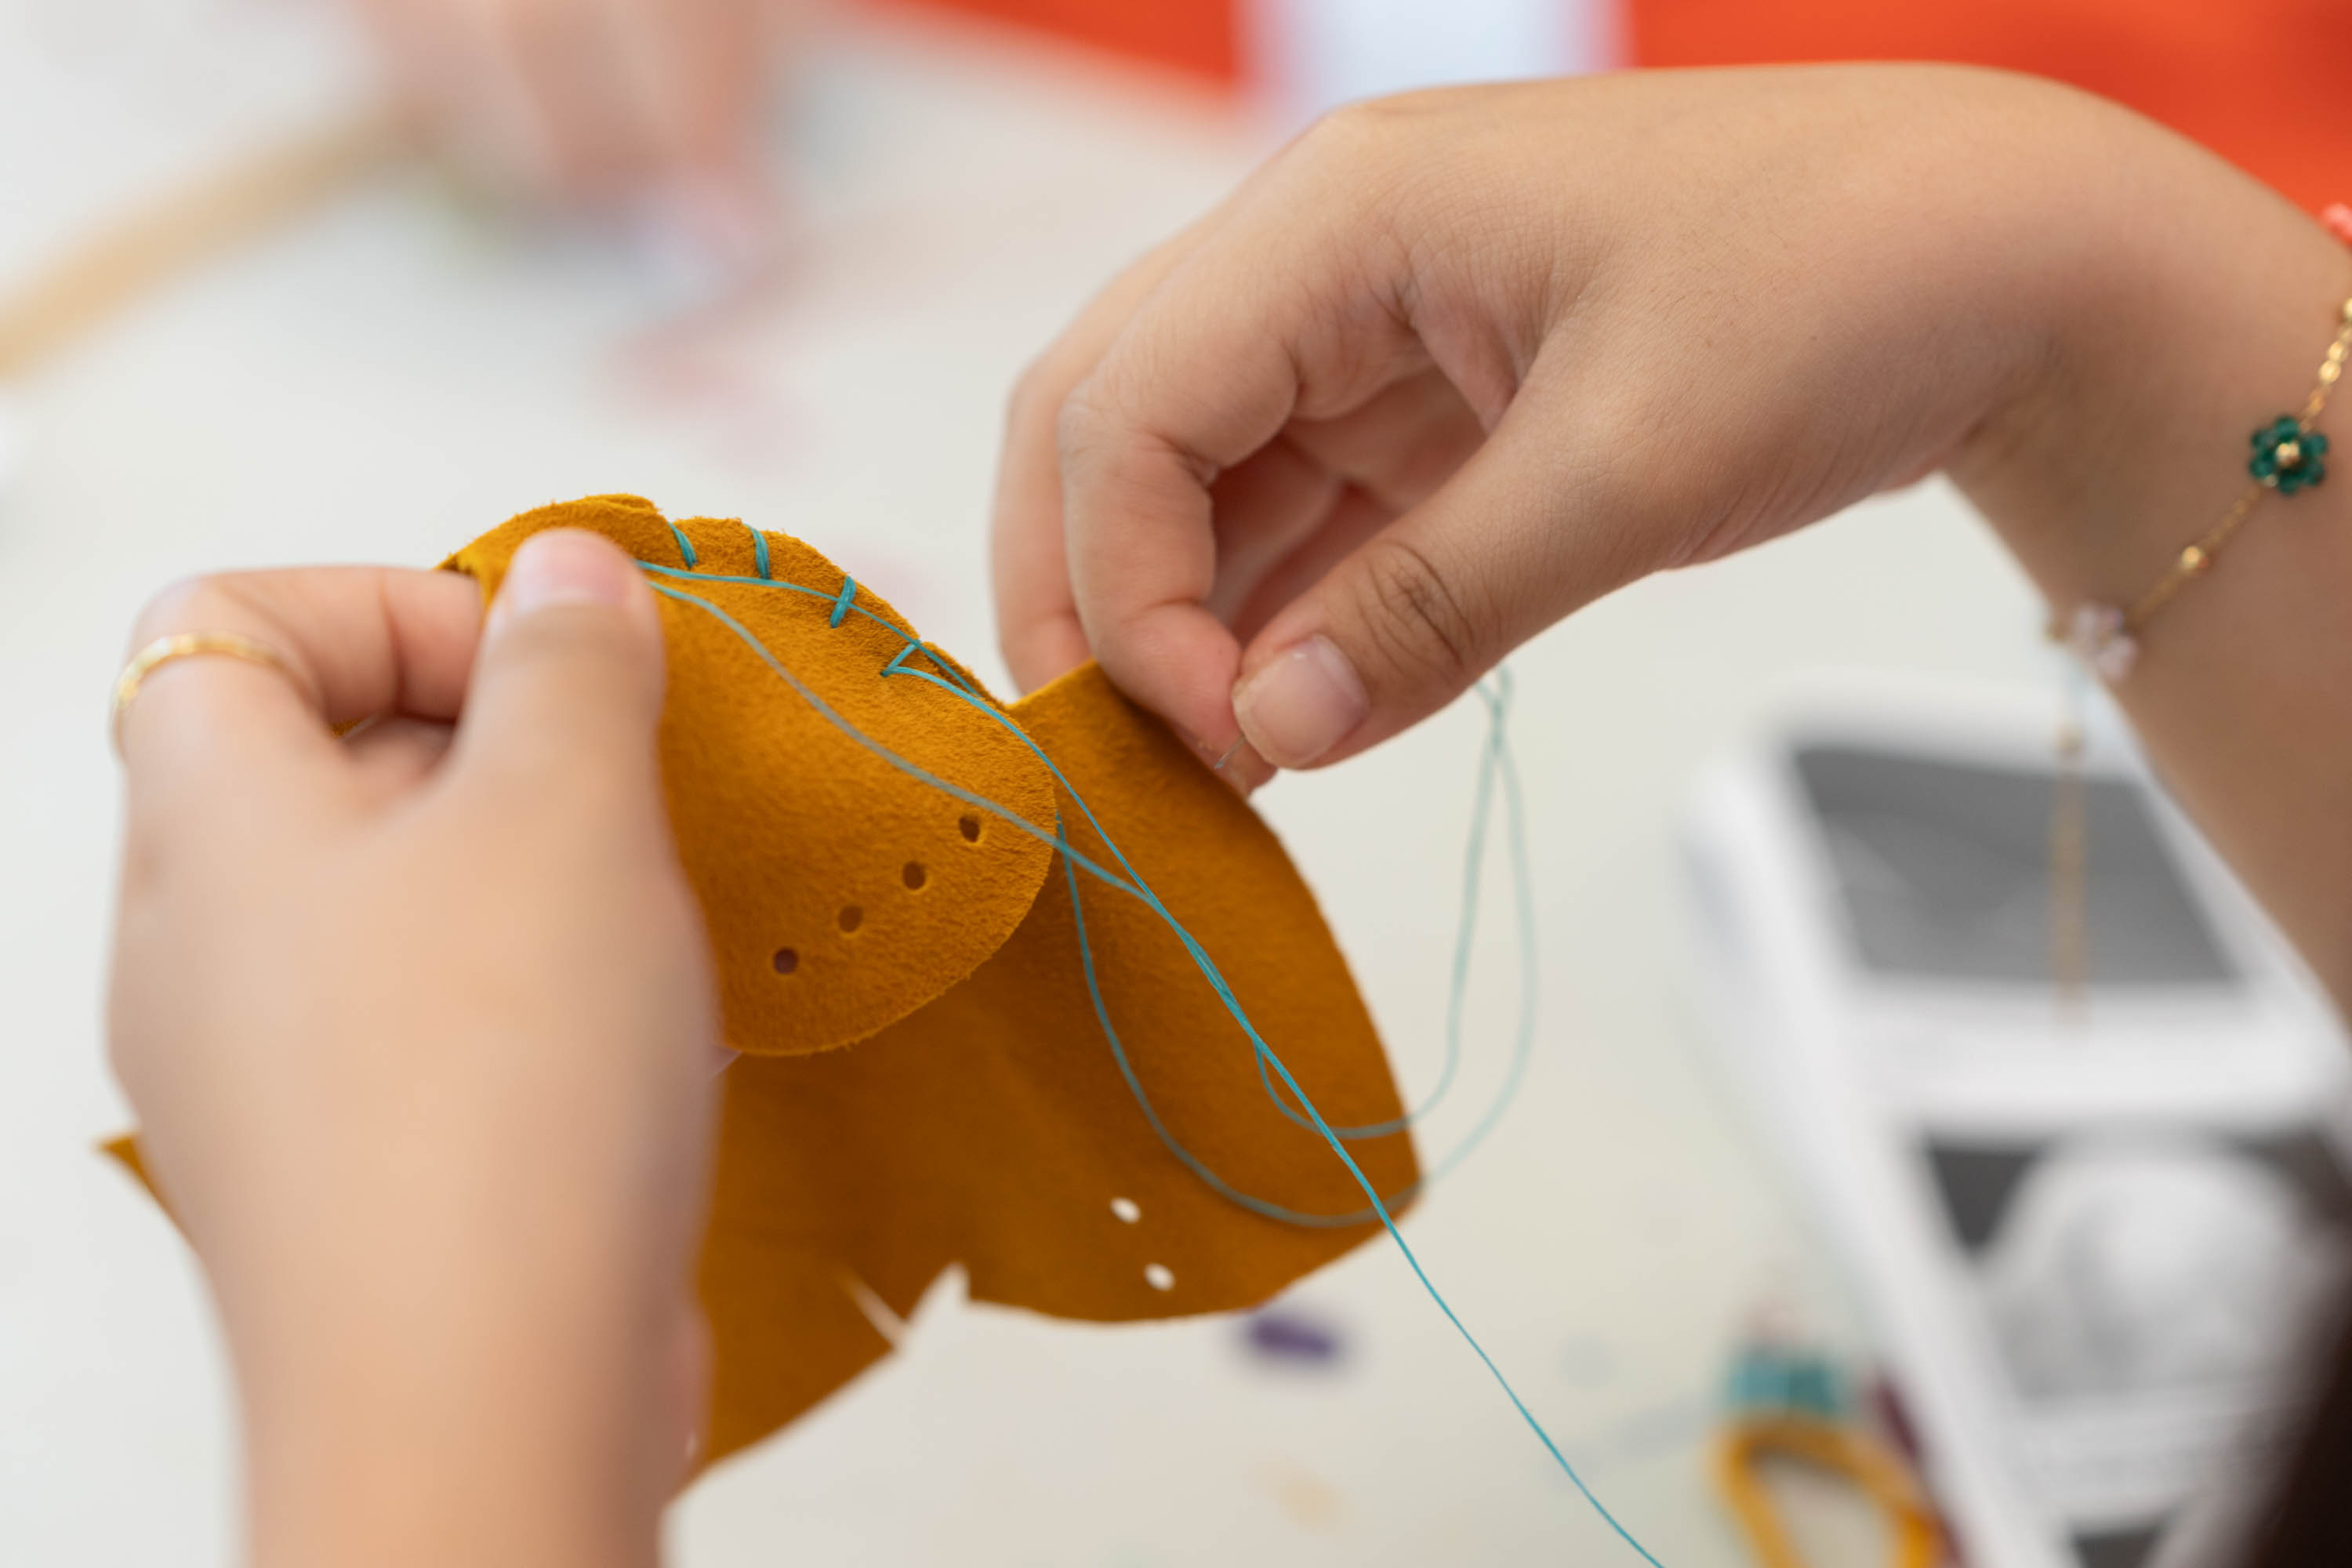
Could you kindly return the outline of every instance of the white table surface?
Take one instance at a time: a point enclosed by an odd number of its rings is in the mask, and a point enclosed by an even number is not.
[[[117,826],[103,700],[138,605],[179,574],[311,560],[426,562],[510,512],[552,498],[618,489],[805,535],[995,679],[982,533],[1004,392],[1021,365],[1115,267],[1213,200],[1265,151],[1250,127],[1172,94],[978,36],[867,29],[826,49],[792,120],[804,229],[790,277],[697,331],[665,322],[640,277],[611,250],[490,225],[420,175],[383,179],[131,310],[11,394],[21,461],[0,485],[0,1559],[28,1563],[206,1564],[232,1560],[234,1458],[223,1365],[194,1268],[165,1221],[91,1147],[127,1120],[103,1064],[100,1009]],[[1677,999],[1668,836],[1682,785],[1796,673],[1838,664],[2025,684],[2042,677],[2029,592],[1954,496],[1929,484],[1731,563],[1643,584],[1556,629],[1517,658],[1545,1003],[1528,1084],[1500,1131],[1408,1222],[1426,1266],[1596,1488],[1668,1564],[1744,1563],[1705,1480],[1702,1444],[1727,1343],[1760,1300],[1795,1300],[1833,1342],[1851,1343],[1850,1312]],[[708,1478],[674,1513],[682,1563],[957,1563],[1026,1568],[1632,1561],[1578,1500],[1383,1243],[1298,1286],[1292,1300],[1343,1337],[1337,1371],[1273,1366],[1247,1355],[1230,1320],[1110,1330],[963,1305],[950,1279],[925,1307],[907,1347],[795,1428]],[[167,58],[8,35],[67,11],[56,2],[0,16],[1,281],[120,202],[312,110],[348,64],[332,37],[276,34],[250,16]],[[1433,1078],[1478,716],[1465,708],[1332,775],[1283,780],[1262,802],[1317,889],[1382,1024],[1409,1093]],[[1442,1150],[1500,1072],[1512,986],[1500,937],[1485,947],[1465,1095],[1423,1144]],[[1875,1562],[1857,1520],[1814,1509],[1822,1563]]]

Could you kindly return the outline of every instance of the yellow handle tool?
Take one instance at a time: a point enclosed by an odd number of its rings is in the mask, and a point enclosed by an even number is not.
[[[1715,1458],[1716,1483],[1763,1568],[1805,1568],[1759,1472],[1764,1459],[1791,1458],[1845,1478],[1874,1500],[1885,1515],[1894,1544],[1892,1568],[1934,1568],[1945,1557],[1942,1527],[1901,1459],[1856,1426],[1837,1420],[1791,1411],[1735,1417],[1718,1439]]]

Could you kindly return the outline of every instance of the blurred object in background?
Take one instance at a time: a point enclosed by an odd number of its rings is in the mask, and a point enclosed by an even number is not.
[[[2080,994],[2062,998],[2050,969],[2049,824],[2057,787],[2046,712],[1908,682],[1853,688],[1807,706],[1705,779],[1685,817],[1684,891],[1696,988],[1718,1042],[1855,1283],[1919,1433],[1923,1470],[1969,1561],[2025,1568],[2189,1568],[2177,1525],[2284,1438],[2308,1394],[2299,1378],[2352,1258],[2352,1197],[2344,1141],[2352,1059],[2329,1004],[2253,905],[2117,742],[2095,747],[2085,764],[2087,963]]]
[[[664,298],[700,304],[778,260],[792,213],[772,132],[791,69],[831,13],[862,8],[918,19],[956,12],[1185,74],[1289,127],[1343,101],[1433,84],[1643,66],[1899,58],[1980,62],[2066,79],[2137,108],[2210,146],[2313,206],[2352,184],[2352,121],[2334,112],[2333,82],[2315,62],[2352,59],[2352,8],[2324,0],[2258,0],[2255,8],[2216,9],[2197,0],[1942,0],[1893,8],[1856,0],[306,0],[320,32],[356,21],[372,48],[347,36],[278,67],[260,100],[284,100],[286,80],[311,78],[312,128],[373,117],[385,95],[413,132],[471,183],[510,202],[584,215],[621,239]],[[139,92],[167,96],[223,77],[224,37],[283,55],[280,10],[221,0],[17,0],[16,26],[60,58],[141,60]],[[23,277],[5,240],[0,240],[0,284]],[[30,234],[54,193],[26,192]]]
[[[1248,0],[874,0],[879,7],[914,11],[934,8],[961,11],[1034,32],[1052,34],[1097,49],[1169,68],[1218,84],[1234,84],[1243,74],[1243,53],[1236,5]]]
[[[2305,1347],[2294,1330],[2322,1308],[2341,1270],[2318,1228],[2346,1225],[2351,1197],[2337,1166],[2306,1141],[2093,1135],[1996,1155],[2014,1186],[1982,1247],[1985,1301],[2003,1363],[2023,1396],[2046,1400],[2289,1375]]]
[[[15,411],[12,399],[0,395],[0,502],[5,502],[14,481],[19,461],[20,431],[19,417]]]
[[[1871,59],[1936,60],[1991,66],[2061,79],[2125,104],[2202,143],[2312,211],[2352,187],[2352,119],[2342,111],[2343,70],[2352,62],[2352,8],[2336,0],[2248,0],[2227,5],[2206,0],[1624,0],[1631,58],[1643,66],[1693,66]]]
[[[42,360],[149,289],[296,216],[381,168],[404,152],[405,142],[387,114],[362,112],[232,163],[91,231],[77,245],[0,299],[0,384],[29,374]]]
[[[1879,1532],[1891,1545],[1879,1560],[1896,1568],[1936,1568],[1946,1560],[1944,1529],[1911,1468],[1900,1433],[1882,1430],[1877,1412],[1854,1396],[1854,1380],[1780,1311],[1766,1310],[1733,1353],[1715,1461],[1717,1488],[1761,1568],[1806,1568],[1793,1534],[1770,1496],[1769,1468],[1793,1462],[1842,1480],[1870,1503],[1878,1514]]]
[[[2232,6],[2187,0],[928,0],[1050,32],[1265,95],[1291,121],[1355,98],[1446,81],[1562,74],[1620,66],[1672,67],[1849,60],[1929,60],[1991,66],[2063,80],[2126,104],[2189,136],[2313,209],[2352,188],[2352,120],[2340,112],[2337,77],[2352,55],[2352,8],[2336,0],[2253,0]]]
[[[1255,1361],[1282,1367],[1304,1367],[1321,1371],[1335,1370],[1345,1361],[1345,1348],[1339,1329],[1322,1316],[1292,1301],[1262,1309],[1245,1318],[1242,1326],[1242,1342]]]
[[[890,0],[894,6],[924,5],[956,9],[1066,37],[1095,47],[1182,72],[1259,101],[1287,129],[1347,101],[1433,85],[1584,73],[1620,64],[1620,0]]]
[[[1254,87],[1281,121],[1294,125],[1350,100],[1444,84],[1581,74],[1618,65],[1613,0],[1249,0],[1244,25]]]
[[[457,186],[492,198],[475,205],[552,215],[617,238],[658,297],[693,297],[723,286],[772,255],[779,207],[767,170],[765,106],[789,54],[791,26],[809,7],[789,0],[311,0],[259,6],[247,0],[21,0],[0,13],[0,84],[19,126],[39,128],[43,155],[9,160],[8,223],[0,226],[0,378],[18,379],[125,305],[429,149]]]
[[[12,132],[0,192],[0,289],[7,289],[143,201],[157,200],[320,125],[341,122],[376,101],[370,65],[343,10],[331,0],[258,5],[249,0],[12,0],[0,5],[0,94]]]
[[[1283,131],[1348,100],[1435,84],[1643,66],[1900,58],[1979,62],[2047,75],[2113,97],[2178,128],[2312,206],[2352,184],[2352,122],[2335,113],[2323,60],[2352,59],[2352,8],[2319,0],[2258,0],[2256,11],[2219,12],[2197,0],[1947,0],[1893,8],[1850,0],[310,0],[261,8],[228,0],[17,0],[16,26],[58,58],[136,63],[124,87],[163,100],[237,75],[229,49],[273,57],[267,102],[308,80],[309,123],[279,125],[281,148],[251,135],[238,151],[283,163],[390,109],[467,184],[518,209],[561,214],[618,243],[657,300],[671,308],[704,307],[773,270],[795,222],[781,132],[808,85],[791,80],[819,30],[845,13],[871,11],[922,26],[957,13],[1009,32],[1067,41],[1106,70],[1111,58],[1180,73]],[[83,315],[266,225],[251,205],[229,216],[194,211],[198,193],[147,183],[182,243],[143,246],[128,265],[121,236],[163,226],[143,207],[91,212],[41,260],[97,276],[60,291],[55,271],[41,279],[43,310],[67,291]],[[22,236],[0,239],[0,311],[20,300]],[[283,59],[284,12],[332,40]],[[242,163],[177,169],[194,185],[232,184]],[[40,235],[54,191],[27,192],[23,234]]]
[[[810,22],[815,0],[353,0],[364,13],[395,99],[423,136],[466,171],[517,198],[558,201],[620,216],[728,266],[759,252],[775,223],[775,203],[760,136],[765,108],[797,36]]]

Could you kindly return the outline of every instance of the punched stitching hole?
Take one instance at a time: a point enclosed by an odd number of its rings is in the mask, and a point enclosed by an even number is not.
[[[1134,1201],[1124,1196],[1117,1196],[1110,1200],[1109,1206],[1112,1213],[1122,1223],[1131,1225],[1139,1223],[1141,1217],[1141,1209]]]
[[[781,975],[789,975],[794,973],[799,965],[799,956],[795,949],[785,947],[774,952],[772,962],[774,972]]]
[[[981,839],[982,828],[981,818],[975,814],[965,814],[959,818],[959,830],[966,842],[976,844]]]
[[[863,911],[860,906],[853,904],[845,906],[839,911],[837,921],[840,930],[845,933],[856,932],[863,923]]]
[[[1176,1279],[1171,1270],[1165,1266],[1156,1262],[1146,1265],[1144,1271],[1145,1279],[1151,1289],[1163,1292],[1172,1290]]]
[[[902,879],[906,888],[910,890],[919,890],[926,885],[928,879],[927,870],[921,863],[909,861],[902,869]]]

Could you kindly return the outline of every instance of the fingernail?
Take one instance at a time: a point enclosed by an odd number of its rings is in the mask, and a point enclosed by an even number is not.
[[[1369,714],[1370,703],[1363,683],[1340,648],[1318,633],[1290,648],[1237,686],[1233,698],[1235,715],[1254,751],[1276,767],[1296,768],[1312,764],[1342,741]]]
[[[502,582],[489,619],[493,630],[512,619],[561,605],[592,605],[614,607],[623,605],[635,589],[633,566],[619,552],[594,535],[573,530],[556,530],[532,536],[517,550]]]

